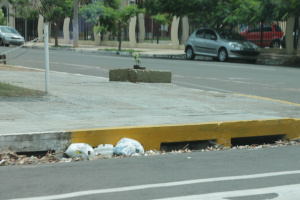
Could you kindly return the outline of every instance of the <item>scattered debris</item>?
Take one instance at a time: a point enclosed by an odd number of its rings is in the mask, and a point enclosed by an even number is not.
[[[161,155],[165,154],[165,151],[151,150],[144,152],[144,150],[139,147],[140,143],[139,142],[137,146],[140,148],[134,150],[137,153],[133,153],[129,155],[124,154],[122,155],[115,155],[109,156],[105,155],[106,152],[102,154],[98,152],[94,152],[88,144],[80,143],[80,145],[76,145],[72,147],[73,152],[75,148],[75,153],[71,154],[70,158],[66,158],[64,157],[60,159],[55,155],[60,154],[65,152],[53,153],[49,152],[44,156],[42,157],[19,155],[14,152],[10,151],[5,151],[0,153],[0,166],[21,165],[39,164],[50,163],[62,163],[75,162],[89,160],[105,159],[114,158],[123,158],[129,156],[148,156]],[[296,145],[300,145],[300,141],[296,140],[280,140],[272,144],[268,144],[256,145],[258,144],[236,146],[226,147],[223,145],[219,145],[215,142],[211,142],[209,146],[205,149],[200,150],[201,152],[216,151],[232,150],[247,149],[252,150],[264,148],[280,147],[285,146]],[[184,153],[190,153],[194,151],[189,149],[187,144],[184,148],[177,151],[175,150],[169,152],[175,154]],[[83,153],[76,152],[78,150],[78,146],[80,150],[87,150],[87,153],[81,156]],[[104,147],[103,144],[100,148],[102,147],[111,148],[111,146],[106,144]],[[90,155],[88,155],[88,151],[90,151]],[[187,157],[187,159],[191,159],[191,157]],[[129,147],[124,146],[124,149]],[[69,148],[73,146],[71,144]],[[95,149],[99,148],[99,146],[96,148]]]
[[[53,163],[60,162],[61,160],[57,158],[55,153],[51,153],[49,152],[44,156],[41,158],[39,158],[35,156],[28,157],[25,155],[19,155],[14,152],[10,151],[5,151],[0,153],[0,166],[15,165],[25,165],[34,164]]]

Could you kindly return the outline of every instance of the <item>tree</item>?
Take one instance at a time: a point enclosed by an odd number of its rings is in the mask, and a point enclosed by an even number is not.
[[[157,45],[159,42],[159,29],[160,25],[169,25],[171,22],[172,17],[170,15],[166,14],[157,14],[153,16],[150,18],[154,19],[154,20],[157,24]]]
[[[43,16],[45,21],[50,22],[53,27],[55,31],[55,46],[58,46],[58,30],[60,25],[64,20],[64,19],[68,17],[72,18],[73,16],[73,0],[8,0],[14,7],[17,13],[24,17],[25,16],[27,15],[29,10],[30,11],[35,10],[39,14]],[[28,9],[23,9],[26,8]]]
[[[295,27],[299,28],[298,29],[298,36],[295,33],[295,37],[299,37],[297,42],[296,40],[297,48],[300,49],[300,39],[299,35],[300,21],[300,1],[298,0],[281,0],[279,5],[276,9],[276,14],[279,19],[283,20],[291,17],[295,17],[296,21],[295,19]]]
[[[86,22],[89,22],[96,26],[95,30],[99,33],[100,32],[105,33],[110,32],[115,33],[119,33],[119,50],[121,50],[122,34],[122,27],[128,24],[131,18],[135,16],[142,11],[134,4],[126,6],[121,9],[121,0],[97,0],[92,3],[84,6],[80,10],[80,15],[86,19]]]
[[[5,17],[4,18],[4,14],[1,8],[0,10],[0,25],[6,25],[7,23],[7,21]]]
[[[200,22],[205,26],[218,27],[222,27],[226,26],[233,27],[237,25],[243,21],[249,21],[253,22],[257,21],[257,16],[260,10],[260,0],[251,0],[247,1],[241,0],[188,0],[190,1],[182,0],[147,0],[144,4],[146,11],[149,15],[166,14],[170,16],[174,16],[181,17],[186,16],[190,18]]]

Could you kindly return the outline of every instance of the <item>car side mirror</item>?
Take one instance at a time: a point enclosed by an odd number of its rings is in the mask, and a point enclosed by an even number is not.
[[[212,35],[211,38],[211,40],[217,40],[217,37],[214,35]]]

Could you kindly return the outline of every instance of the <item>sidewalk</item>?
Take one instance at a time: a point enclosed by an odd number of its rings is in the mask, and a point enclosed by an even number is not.
[[[54,150],[58,151],[65,150],[70,143],[87,143],[95,147],[103,143],[114,144],[123,137],[128,137],[140,141],[146,149],[159,149],[161,143],[168,142],[215,140],[219,144],[230,145],[231,138],[242,137],[252,137],[274,135],[284,135],[288,138],[293,139],[299,137],[300,123],[300,113],[300,106],[277,101],[231,94],[227,94],[190,89],[168,84],[152,84],[142,83],[136,84],[125,82],[109,82],[107,78],[51,72],[51,88],[50,95],[37,98],[0,98],[1,111],[0,116],[0,151],[10,148],[15,151],[39,151]],[[1,81],[31,89],[44,90],[44,72],[23,69],[14,71],[8,70],[1,70],[0,77]]]
[[[282,66],[293,66],[300,67],[300,57],[295,55],[290,55],[271,53],[261,53],[257,62],[257,64],[269,65]],[[77,48],[73,48],[73,44],[59,44],[64,47],[54,47],[54,43],[50,43],[49,46],[51,50],[61,50],[81,52],[94,53],[105,54],[109,54],[113,55],[117,54],[125,56],[131,56],[131,53],[127,52],[107,51],[107,49],[119,49],[116,47],[101,46],[85,45],[81,45]],[[133,48],[122,48],[122,50],[127,49],[132,49],[136,51],[139,51],[140,57],[156,58],[175,59],[186,59],[184,50],[162,49],[155,49]],[[212,60],[212,57],[202,56],[196,56],[195,60]],[[39,43],[34,46],[37,48],[43,48],[44,43]],[[30,46],[29,43],[26,47]]]

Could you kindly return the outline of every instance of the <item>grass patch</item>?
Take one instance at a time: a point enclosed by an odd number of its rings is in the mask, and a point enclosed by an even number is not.
[[[29,89],[17,86],[12,85],[8,83],[6,83],[0,82],[0,97],[37,97],[41,96],[45,94],[46,93],[41,91]]]
[[[118,49],[114,48],[112,49],[97,49],[99,50],[110,51],[125,52],[133,53],[136,52],[144,52],[142,51],[131,49],[122,49],[119,51]]]

